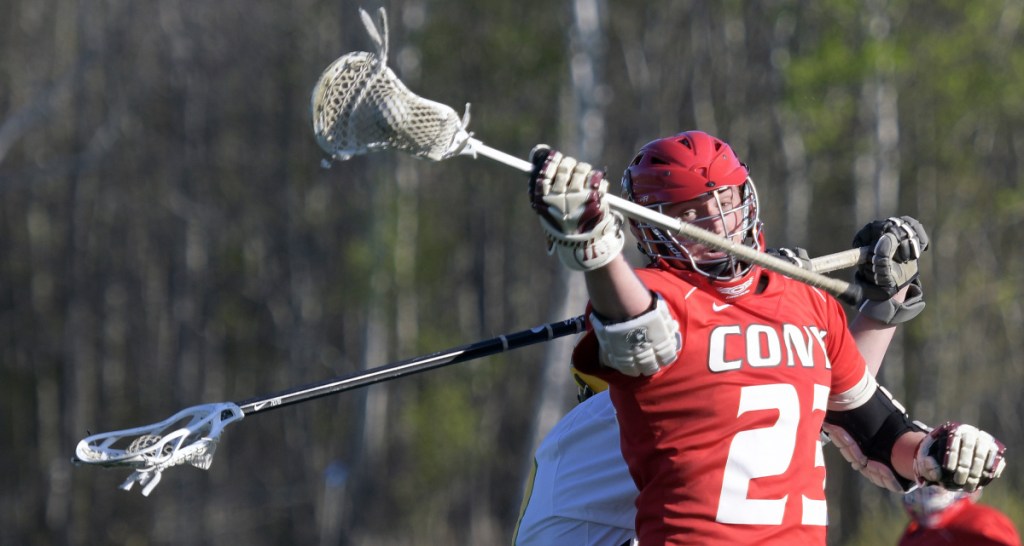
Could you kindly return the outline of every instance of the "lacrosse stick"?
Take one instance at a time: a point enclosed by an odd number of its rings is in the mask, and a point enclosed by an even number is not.
[[[467,132],[469,120],[469,104],[461,117],[449,106],[422,98],[411,92],[387,66],[388,33],[385,9],[378,9],[379,31],[366,11],[360,10],[362,21],[376,48],[376,53],[352,52],[341,57],[328,66],[315,86],[310,99],[314,133],[319,146],[335,160],[346,160],[354,156],[382,150],[399,150],[421,158],[438,161],[461,155],[475,157],[479,154],[527,173],[532,172],[533,165],[529,162],[487,146]],[[863,298],[859,285],[803,269],[789,262],[764,253],[614,195],[606,195],[610,208],[634,219],[644,221],[669,232],[698,242],[829,292],[850,305],[857,306]],[[861,258],[864,251],[853,249],[837,258],[836,268],[854,266]]]
[[[128,491],[138,482],[142,488],[142,494],[147,497],[160,481],[163,470],[173,466],[188,464],[204,470],[209,468],[221,434],[226,426],[251,414],[270,410],[410,375],[515,349],[581,332],[584,325],[584,316],[577,317],[435,353],[382,366],[347,376],[289,389],[269,396],[261,396],[242,401],[205,404],[183,409],[164,421],[151,425],[91,435],[79,441],[72,463],[109,467],[127,467],[135,470],[120,487]],[[850,251],[813,258],[811,264],[815,271],[830,271],[844,267],[847,260],[836,258]]]
[[[78,443],[72,463],[109,467],[127,467],[135,470],[119,488],[129,491],[136,482],[140,484],[143,496],[148,496],[160,481],[162,472],[169,467],[188,464],[205,470],[209,468],[221,434],[226,426],[246,416],[365,386],[558,338],[583,331],[584,320],[582,316],[500,336],[455,348],[382,366],[351,375],[294,388],[268,396],[257,397],[240,402],[224,402],[200,405],[184,409],[157,424],[87,436]]]

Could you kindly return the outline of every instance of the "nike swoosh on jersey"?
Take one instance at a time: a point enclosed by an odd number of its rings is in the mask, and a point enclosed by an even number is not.
[[[732,306],[730,305],[732,304],[724,304],[713,303],[712,308],[714,312],[718,312],[725,309]]]

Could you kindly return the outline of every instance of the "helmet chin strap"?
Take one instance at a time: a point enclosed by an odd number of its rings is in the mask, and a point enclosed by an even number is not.
[[[714,263],[709,267],[705,266],[700,268],[714,279],[729,280],[741,275],[740,271],[742,263],[732,257],[729,257],[724,260]],[[728,274],[730,271],[732,274]]]
[[[699,264],[690,257],[678,257],[674,259],[667,259],[661,255],[660,260],[672,268],[690,272],[704,277],[710,282],[727,282],[736,280],[746,275],[752,268],[749,263],[738,260],[731,256],[717,261]],[[659,259],[654,259],[651,263],[656,263]]]
[[[694,267],[695,271],[705,275],[711,282],[724,282],[726,283],[740,279],[747,275],[752,269],[751,264],[739,260],[731,256],[724,260],[711,264],[707,264]]]

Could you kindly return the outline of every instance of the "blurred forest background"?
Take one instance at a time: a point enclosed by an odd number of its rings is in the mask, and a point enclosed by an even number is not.
[[[914,215],[928,227],[934,245],[922,263],[928,310],[903,330],[883,367],[883,380],[918,419],[934,424],[953,417],[995,432],[1009,447],[1009,470],[982,498],[1024,525],[1022,462],[1024,278],[1024,57],[1021,0],[788,0],[699,2],[676,0],[384,0],[376,5],[344,0],[6,0],[0,4],[0,463],[0,544],[375,544],[508,544],[532,452],[541,435],[575,402],[566,359],[570,337],[254,416],[228,428],[210,471],[174,467],[149,498],[116,489],[129,472],[70,465],[75,445],[86,434],[154,423],[187,406],[257,396],[581,314],[579,280],[546,255],[540,228],[526,201],[524,175],[487,159],[458,158],[435,164],[386,151],[324,168],[310,127],[309,94],[321,71],[343,52],[372,49],[357,10],[387,7],[391,30],[390,65],[414,92],[456,108],[473,103],[471,130],[487,144],[523,158],[540,141],[607,167],[613,185],[636,149],[648,140],[696,127],[725,138],[750,167],[761,196],[770,245],[801,245],[815,255],[845,250],[861,224],[890,214]],[[893,545],[905,519],[896,496],[876,490],[828,449],[831,545]]]

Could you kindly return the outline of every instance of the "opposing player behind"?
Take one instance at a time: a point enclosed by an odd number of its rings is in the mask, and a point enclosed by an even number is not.
[[[971,492],[946,490],[940,486],[931,485],[918,488],[903,496],[903,505],[910,519],[898,542],[898,546],[1021,546],[1019,534],[1012,521],[1003,513],[992,507],[976,503],[981,496],[981,488]]]

